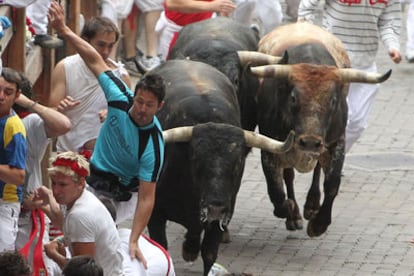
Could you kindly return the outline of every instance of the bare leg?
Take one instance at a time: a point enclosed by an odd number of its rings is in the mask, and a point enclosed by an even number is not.
[[[143,14],[144,18],[145,25],[146,43],[146,50],[147,56],[155,56],[157,55],[158,37],[157,33],[155,31],[155,27],[156,23],[159,18],[161,11],[150,11],[152,12],[145,13]]]
[[[138,10],[134,7],[129,16],[123,21],[122,26],[123,33],[124,37],[123,41],[124,53],[124,58],[127,59],[134,58],[136,55],[136,50],[137,52],[136,46],[138,35],[138,30],[139,18],[140,14]]]

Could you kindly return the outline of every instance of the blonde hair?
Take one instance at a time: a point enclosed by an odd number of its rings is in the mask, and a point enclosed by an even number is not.
[[[71,177],[75,182],[79,181],[81,177],[85,177],[90,174],[89,162],[87,160],[84,156],[78,153],[70,151],[66,151],[68,152],[63,152],[58,154],[54,157],[49,160],[53,167],[48,168],[49,175],[54,175],[58,172]]]

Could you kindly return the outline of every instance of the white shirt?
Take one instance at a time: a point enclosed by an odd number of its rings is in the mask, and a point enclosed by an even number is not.
[[[95,195],[85,189],[80,197],[75,202],[71,209],[67,210],[64,221],[63,230],[67,244],[78,243],[95,243],[95,260],[104,269],[104,275],[109,275],[113,276],[122,275],[122,266],[123,258],[121,252],[121,241],[115,224],[110,214],[106,208]]]

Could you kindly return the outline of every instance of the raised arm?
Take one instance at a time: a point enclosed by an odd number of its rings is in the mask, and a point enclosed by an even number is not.
[[[50,6],[49,11],[48,17],[50,26],[55,29],[60,36],[73,45],[76,50],[80,55],[83,59],[89,68],[95,75],[95,76],[99,76],[102,72],[110,70],[103,59],[95,49],[91,45],[76,34],[65,24],[65,16],[63,7],[59,3],[52,1]]]
[[[236,7],[235,3],[230,0],[215,0],[211,1],[197,0],[166,0],[166,5],[168,9],[184,13],[193,13],[209,11],[214,12],[227,14],[233,12]]]
[[[44,122],[46,133],[48,138],[56,137],[64,134],[69,131],[71,127],[71,123],[69,119],[63,114],[59,112],[52,108],[44,106],[42,104],[34,102],[34,101],[26,97],[22,93],[16,101],[17,104],[36,113],[41,117]]]
[[[53,195],[53,191],[45,186],[40,186],[35,192],[33,200],[35,202],[37,202],[39,208],[48,216],[52,223],[55,227],[61,230],[63,229],[63,223],[64,217],[59,205]]]

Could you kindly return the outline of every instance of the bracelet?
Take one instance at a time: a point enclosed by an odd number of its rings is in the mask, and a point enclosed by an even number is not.
[[[31,110],[33,109],[35,105],[37,105],[38,102],[36,101],[32,101],[34,102],[30,105],[28,109]]]
[[[64,245],[65,244],[64,237],[62,236],[60,236],[56,238],[56,240],[59,244]]]

